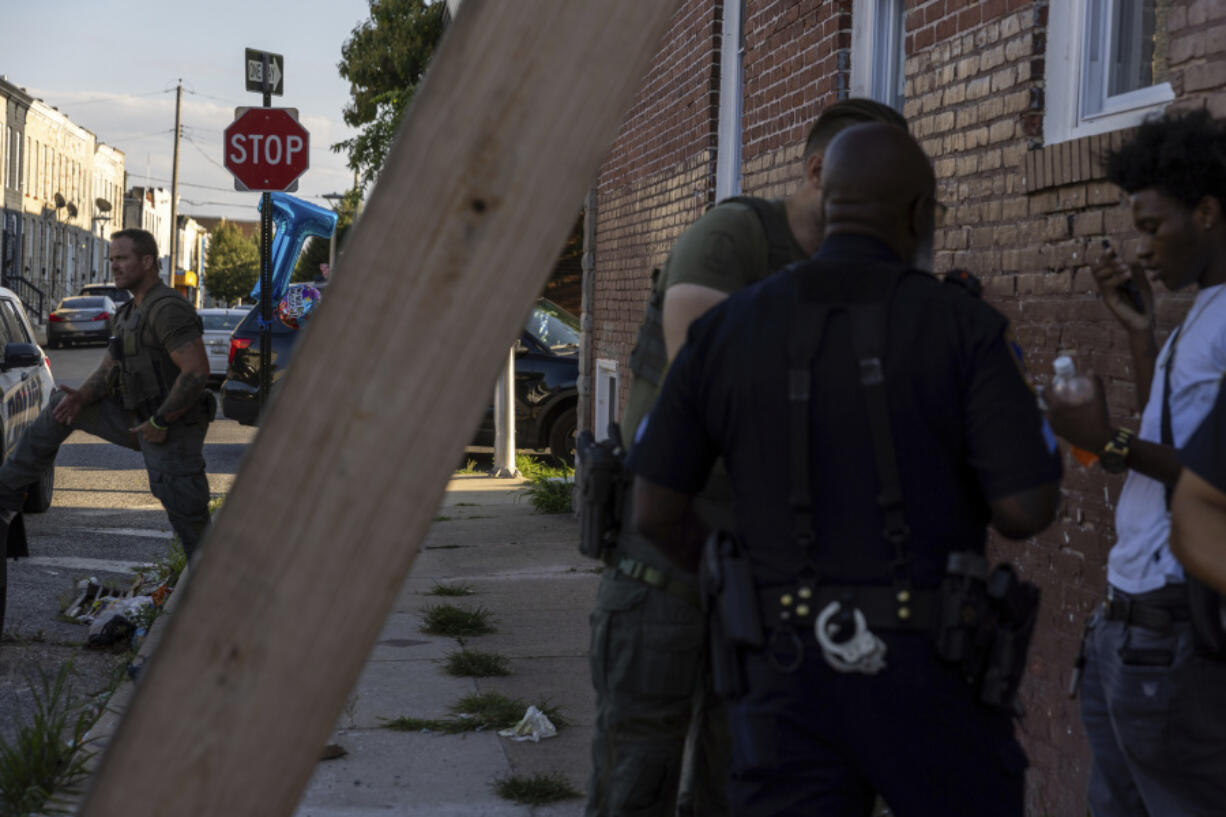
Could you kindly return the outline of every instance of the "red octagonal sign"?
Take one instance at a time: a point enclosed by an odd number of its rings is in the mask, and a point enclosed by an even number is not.
[[[254,191],[283,191],[289,189],[309,165],[309,132],[296,121],[296,109],[252,107],[237,110],[235,120],[224,130],[224,165],[234,175],[236,188]]]

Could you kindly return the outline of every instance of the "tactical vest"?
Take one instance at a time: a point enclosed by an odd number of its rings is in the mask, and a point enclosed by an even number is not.
[[[652,270],[652,289],[630,358],[629,365],[634,376],[658,387],[663,377],[668,361],[663,332],[662,311],[664,290],[660,285],[660,267]],[[748,196],[737,196],[721,200],[716,207],[735,202],[749,207],[758,218],[766,238],[767,250],[764,269],[768,273],[776,271],[796,260],[793,249],[794,241],[786,219],[780,219],[774,211],[774,206],[770,200]]]
[[[117,311],[121,352],[120,365],[120,389],[124,408],[134,412],[143,419],[153,415],[165,400],[180,372],[167,350],[158,341],[153,332],[151,318],[165,308],[172,298],[183,298],[177,291],[158,282],[145,296],[139,308],[132,299]]]

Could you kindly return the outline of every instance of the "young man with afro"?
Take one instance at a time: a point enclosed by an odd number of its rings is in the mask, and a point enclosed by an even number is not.
[[[1116,543],[1108,554],[1108,600],[1091,616],[1083,646],[1082,717],[1093,754],[1088,802],[1095,817],[1187,817],[1225,813],[1226,794],[1226,654],[1214,654],[1190,605],[1188,580],[1170,548],[1169,495],[1181,472],[1178,454],[1213,406],[1226,365],[1226,127],[1202,110],[1150,120],[1141,126],[1132,140],[1107,156],[1107,176],[1128,194],[1140,242],[1136,264],[1128,265],[1108,248],[1093,271],[1103,303],[1127,333],[1138,400],[1147,395],[1137,433],[1112,421],[1099,382],[1095,400],[1079,407],[1052,401],[1050,419],[1055,431],[1075,446],[1097,453],[1107,472],[1128,472],[1115,508]],[[1183,320],[1159,349],[1155,340],[1153,279],[1172,291],[1196,287],[1196,297]]]

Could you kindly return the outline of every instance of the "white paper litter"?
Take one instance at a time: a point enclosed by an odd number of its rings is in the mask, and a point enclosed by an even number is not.
[[[529,741],[538,742],[542,739],[557,736],[556,728],[545,714],[535,706],[530,705],[521,721],[514,727],[498,731],[500,736],[508,737],[517,742]]]

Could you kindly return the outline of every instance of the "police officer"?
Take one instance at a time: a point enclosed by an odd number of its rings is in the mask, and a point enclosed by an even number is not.
[[[202,451],[214,401],[205,391],[209,367],[202,339],[202,323],[195,309],[180,294],[159,281],[157,240],[145,230],[128,229],[113,233],[109,259],[116,284],[134,295],[116,314],[117,332],[99,366],[77,390],[61,385],[0,468],[0,519],[6,527],[23,505],[25,490],[52,467],[61,443],[76,429],[143,453],[152,493],[161,501],[188,557],[192,556],[208,522],[209,490]]]
[[[635,526],[681,565],[693,570],[707,541],[702,576],[711,593],[718,684],[728,698],[732,753],[729,791],[733,814],[867,816],[877,790],[898,816],[1021,817],[1025,758],[1012,733],[1012,706],[1038,595],[1005,567],[987,574],[982,557],[988,523],[1008,538],[1030,537],[1051,522],[1057,506],[1060,466],[1055,447],[1006,339],[1007,320],[962,287],[946,285],[923,271],[933,236],[935,182],[928,159],[905,130],[868,123],[840,132],[826,150],[823,183],[826,239],[815,257],[734,295],[694,323],[627,464],[635,474]],[[692,503],[719,456],[727,465],[736,516],[728,534],[708,539],[709,527]],[[991,661],[978,648],[986,636],[999,655]]]
[[[712,817],[726,814],[725,789],[728,739],[722,704],[705,691],[705,619],[701,612],[696,577],[667,560],[653,545],[626,528],[608,560],[592,617],[591,663],[598,703],[587,817],[615,817],[629,814],[671,817],[678,811]],[[632,435],[654,400],[669,359],[677,353],[691,321],[731,294],[816,251],[822,236],[821,201],[823,155],[827,144],[841,130],[861,122],[882,121],[905,129],[906,123],[895,110],[868,99],[848,99],[827,107],[810,130],[803,153],[803,179],[787,199],[732,198],[718,204],[683,233],[653,284],[653,291],[630,363],[633,376],[622,427]],[[716,473],[698,499],[700,511],[713,527],[730,522],[730,494],[724,474]],[[679,789],[687,730],[692,742],[686,778]]]

